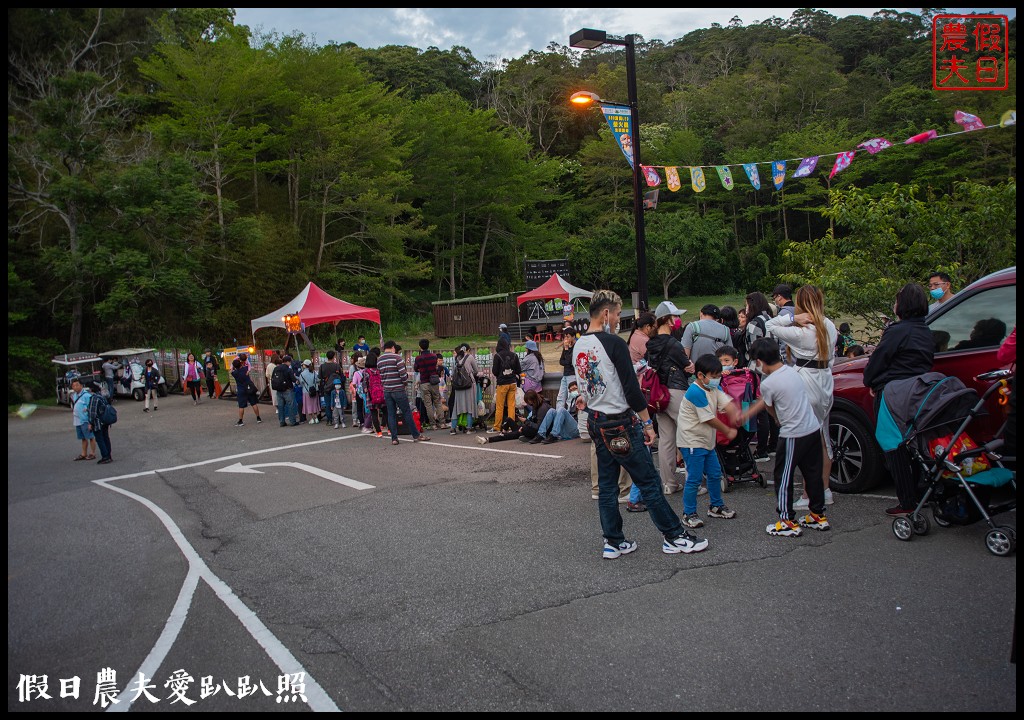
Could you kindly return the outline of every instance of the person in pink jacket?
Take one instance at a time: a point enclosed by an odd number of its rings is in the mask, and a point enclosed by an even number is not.
[[[188,390],[192,397],[194,405],[198,405],[201,392],[201,386],[204,375],[203,371],[203,367],[196,359],[195,355],[189,352],[183,365],[181,376],[183,383],[187,386]]]
[[[1015,456],[1016,452],[1016,381],[1015,376],[1011,381],[1011,393],[1009,403],[1009,411],[1004,432],[1004,443],[1003,454],[1007,456]],[[1002,342],[997,353],[997,361],[1001,364],[1015,364],[1016,358],[1016,326],[1009,336]]]

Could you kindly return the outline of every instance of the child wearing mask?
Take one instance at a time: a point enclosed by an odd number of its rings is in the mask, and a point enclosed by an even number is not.
[[[796,537],[802,534],[801,527],[825,531],[831,529],[825,514],[825,493],[822,476],[823,450],[820,433],[821,425],[812,408],[806,385],[795,369],[783,363],[778,344],[775,340],[763,338],[755,342],[750,351],[750,358],[757,364],[757,371],[763,374],[761,386],[762,397],[740,416],[743,423],[766,408],[774,415],[780,426],[780,434],[775,463],[775,484],[779,520],[767,526],[766,531],[769,535]],[[797,467],[802,474],[809,501],[809,513],[794,522],[793,480]]]
[[[705,354],[694,362],[695,381],[690,384],[680,404],[677,420],[676,443],[683,457],[687,470],[683,496],[683,525],[692,528],[702,527],[704,523],[697,513],[697,498],[702,479],[706,474],[708,492],[711,504],[707,513],[710,518],[734,519],[737,514],[723,503],[721,488],[722,469],[716,451],[716,432],[721,432],[731,440],[736,437],[737,431],[717,418],[719,413],[727,414],[732,425],[739,425],[739,412],[731,398],[721,390],[722,364],[715,355]]]

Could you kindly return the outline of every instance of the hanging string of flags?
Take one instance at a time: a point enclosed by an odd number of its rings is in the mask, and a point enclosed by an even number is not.
[[[770,165],[772,184],[776,190],[781,190],[786,179],[787,163],[794,162],[799,163],[791,178],[807,178],[815,171],[821,158],[835,158],[828,179],[832,179],[837,174],[851,165],[858,150],[864,150],[872,156],[895,145],[881,136],[863,142],[857,145],[855,150],[784,160],[712,166],[674,166],[640,165],[648,187],[658,187],[661,182],[660,170],[664,171],[668,188],[674,192],[682,188],[679,172],[680,168],[689,170],[691,187],[696,194],[708,188],[705,168],[714,168],[722,187],[729,191],[735,187],[731,167],[742,167],[752,187],[756,190],[762,189],[757,165]],[[954,114],[954,120],[963,130],[940,135],[936,130],[931,129],[907,138],[903,144],[918,144],[975,131],[1009,127],[1016,125],[1016,113],[1014,109],[1005,112],[998,124],[986,126],[980,117],[958,110]],[[603,110],[613,134],[631,167],[633,160],[628,111],[604,106]]]

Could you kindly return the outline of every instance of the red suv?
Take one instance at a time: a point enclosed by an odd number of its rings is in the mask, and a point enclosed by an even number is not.
[[[1016,325],[1016,270],[1012,267],[991,274],[973,283],[931,313],[926,320],[936,345],[934,371],[957,377],[969,387],[974,387],[981,395],[988,385],[974,380],[977,375],[1000,367],[995,358],[996,352],[1002,341]],[[872,398],[862,381],[867,356],[835,365],[833,372],[835,386],[833,406],[830,417],[830,433],[835,452],[830,484],[833,490],[846,493],[858,493],[872,488],[886,476],[882,453],[874,438],[875,421]],[[972,438],[980,443],[992,438],[1005,420],[994,394],[989,402],[989,415],[979,418],[971,432]]]

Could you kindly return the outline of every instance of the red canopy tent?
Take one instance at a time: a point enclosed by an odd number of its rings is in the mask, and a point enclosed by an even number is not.
[[[346,320],[366,320],[381,325],[379,310],[356,305],[337,298],[324,291],[311,281],[295,298],[276,310],[251,321],[253,336],[259,328],[274,327],[286,329],[285,315],[299,315],[302,322],[306,327],[327,322],[336,323]]]
[[[592,292],[572,285],[561,277],[558,273],[554,273],[547,281],[540,286],[519,296],[517,300],[517,306],[529,301],[541,301],[553,299],[561,299],[565,301],[571,301],[577,298],[588,298],[592,297]]]

